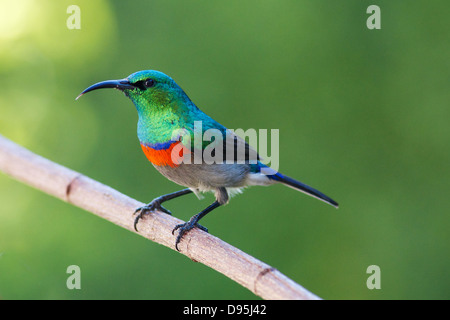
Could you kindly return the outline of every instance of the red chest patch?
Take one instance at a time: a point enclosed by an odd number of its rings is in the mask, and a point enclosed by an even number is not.
[[[185,147],[181,144],[182,143],[178,141],[171,144],[166,148],[154,148],[141,144],[141,147],[148,160],[153,164],[157,166],[165,166],[176,167],[182,162],[185,151],[186,152]]]

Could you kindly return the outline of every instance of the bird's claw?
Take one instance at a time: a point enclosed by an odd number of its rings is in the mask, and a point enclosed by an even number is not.
[[[205,227],[193,221],[188,221],[188,222],[181,224],[176,225],[172,231],[173,236],[174,232],[179,229],[179,232],[176,239],[175,244],[175,248],[179,251],[178,245],[185,233],[196,227],[203,231],[208,233],[208,229]]]
[[[137,232],[137,225],[139,221],[145,214],[149,214],[152,212],[156,211],[160,211],[170,215],[172,215],[172,213],[167,209],[162,206],[160,202],[155,199],[155,200],[144,206],[137,208],[133,214],[134,215],[139,212],[139,213],[136,217],[134,223],[134,228]]]

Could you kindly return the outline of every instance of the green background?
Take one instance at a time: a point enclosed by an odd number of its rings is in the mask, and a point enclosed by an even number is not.
[[[160,175],[146,160],[136,138],[137,115],[133,104],[117,91],[101,90],[73,101],[85,87],[102,80],[122,78],[141,69],[157,69],[173,77],[201,109],[229,128],[280,129],[280,171],[315,187],[341,203],[338,210],[284,186],[252,187],[201,221],[211,233],[272,266],[324,299],[450,299],[449,257],[450,159],[450,55],[448,1],[298,1],[98,1],[0,1],[0,133],[41,155],[87,175],[145,203],[159,195],[181,189]],[[258,299],[251,292],[209,268],[70,205],[17,182],[2,174],[0,178],[0,299]],[[211,194],[202,202],[191,196],[171,201],[166,207],[184,221],[212,202]],[[81,267],[81,290],[66,289],[66,267],[75,264]],[[381,7],[381,30],[368,30],[366,8],[373,3]],[[368,290],[366,268],[372,264],[381,267],[381,290]],[[81,30],[67,29],[68,5],[77,4],[81,10]]]

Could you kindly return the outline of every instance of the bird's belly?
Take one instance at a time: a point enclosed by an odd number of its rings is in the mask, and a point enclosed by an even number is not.
[[[243,164],[182,164],[173,167],[169,166],[162,166],[154,165],[157,170],[168,179],[178,184],[203,191],[207,191],[222,187],[231,188],[239,188],[245,186],[246,179],[249,171],[248,165]]]

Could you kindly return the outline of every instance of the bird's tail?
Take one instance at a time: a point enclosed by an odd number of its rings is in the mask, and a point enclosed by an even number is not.
[[[317,190],[303,183],[289,177],[278,172],[276,174],[268,176],[271,179],[277,181],[286,185],[292,188],[300,191],[306,194],[316,198],[329,204],[337,208],[339,207],[338,203],[329,197]]]

